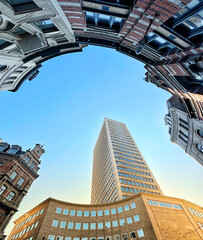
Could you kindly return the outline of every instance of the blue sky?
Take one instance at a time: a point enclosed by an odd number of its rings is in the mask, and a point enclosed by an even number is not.
[[[126,123],[134,139],[141,151],[165,195],[182,198],[203,206],[203,194],[202,190],[203,168],[194,159],[184,153],[180,147],[171,143],[168,128],[164,122],[164,116],[167,112],[166,102],[170,94],[143,80],[145,71],[143,64],[111,49],[89,46],[80,53],[65,55],[50,60],[44,63],[37,78],[30,82],[26,81],[16,93],[0,92],[0,112],[1,120],[0,137],[5,141],[11,144],[20,144],[24,150],[34,147],[35,143],[43,143],[46,153],[41,157],[42,161],[39,172],[40,176],[33,184],[20,206],[18,213],[13,217],[12,221],[47,198],[51,197],[70,202],[90,203],[93,148],[95,144],[104,119],[106,117]],[[13,226],[11,222],[6,233],[8,234]]]

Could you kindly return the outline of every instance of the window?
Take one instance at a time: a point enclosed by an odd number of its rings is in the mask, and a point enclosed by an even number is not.
[[[33,162],[30,164],[30,168],[33,169],[34,169],[36,165],[37,164]]]
[[[65,240],[71,240],[71,237],[65,237]]]
[[[130,204],[131,208],[131,209],[135,209],[136,208],[136,204],[134,202]]]
[[[8,201],[11,201],[15,195],[15,192],[11,191],[6,198]]]
[[[98,229],[103,229],[103,222],[99,222],[98,225]]]
[[[32,159],[30,157],[26,156],[24,160],[25,162],[26,163],[30,163],[28,162]]]
[[[133,222],[132,219],[132,217],[128,217],[127,219],[127,223],[130,224]]]
[[[61,221],[60,224],[60,228],[65,228],[66,226],[66,222],[65,221]]]
[[[57,236],[56,240],[63,240],[63,236]]]
[[[76,223],[75,226],[76,231],[77,230],[81,229],[81,223]]]
[[[35,228],[37,228],[37,227],[39,223],[39,222],[38,220],[35,224]]]
[[[98,212],[98,216],[103,216],[103,211],[101,210],[99,211]]]
[[[109,215],[110,214],[109,210],[105,210],[104,213],[105,211],[105,215]]]
[[[198,129],[197,132],[200,137],[203,138],[203,130]]]
[[[14,180],[17,175],[17,172],[14,171],[10,176],[10,179]]]
[[[52,225],[54,227],[58,227],[59,221],[57,220],[53,220]]]
[[[111,215],[116,214],[116,209],[114,208],[115,209],[111,209],[111,214],[113,214]]]
[[[85,217],[89,217],[89,211],[84,211],[84,215]]]
[[[139,215],[134,215],[133,217],[135,222],[140,221],[140,219]]]
[[[199,144],[196,144],[197,149],[202,153],[203,153],[203,146],[202,145],[198,143]]]
[[[49,235],[48,238],[48,240],[55,240],[55,235]]]
[[[136,235],[135,232],[131,232],[130,235],[130,239],[136,239]]]
[[[118,213],[119,213],[123,212],[123,208],[122,207],[118,207]]]
[[[128,234],[126,233],[121,235],[122,239],[123,240],[128,240]]]
[[[111,227],[111,223],[109,222],[105,222],[105,228],[110,228]]]
[[[69,210],[68,209],[64,209],[63,212],[64,215],[68,215]]]
[[[90,229],[96,229],[96,223],[91,223],[90,225]]]
[[[77,211],[77,216],[82,216],[82,211]]]
[[[139,238],[144,237],[144,233],[143,229],[139,229],[138,231],[137,229],[137,233]]]
[[[125,212],[126,211],[130,210],[129,205],[125,205],[124,208]]]
[[[7,188],[5,185],[2,185],[0,189],[0,195],[2,195],[5,191]]]
[[[87,223],[83,223],[83,230],[88,230],[89,224]]]
[[[70,212],[70,216],[75,216],[76,212],[75,210],[71,210]]]
[[[173,204],[173,207],[176,209],[181,209],[183,208],[179,205]]]
[[[115,220],[113,221],[112,222],[112,226],[114,227],[118,227],[118,222],[119,221]]]
[[[96,211],[91,211],[91,215],[92,217],[96,216]]]
[[[119,220],[120,222],[120,226],[125,225],[125,219],[121,219]]]
[[[68,227],[66,228],[70,229],[73,229],[74,223],[72,222],[68,222]]]
[[[61,214],[62,212],[62,208],[57,207],[56,212],[56,213]]]

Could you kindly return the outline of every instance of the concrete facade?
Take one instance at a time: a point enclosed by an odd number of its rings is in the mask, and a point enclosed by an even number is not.
[[[12,145],[12,146],[5,142],[0,142],[0,239],[5,239],[3,234],[5,229],[12,217],[16,212],[23,198],[24,198],[33,182],[38,176],[37,172],[39,168],[40,161],[40,157],[44,152],[43,148],[40,144],[36,144],[35,148],[31,150],[23,151],[21,147],[17,145]]]
[[[96,204],[115,201],[124,199],[138,192],[146,192],[160,195],[162,192],[139,149],[125,124],[117,121],[105,118],[98,138],[94,149],[93,160],[92,185],[91,196],[91,203]]]
[[[19,239],[40,240],[126,240],[130,239],[157,240],[177,240],[181,239],[190,240],[199,240],[203,239],[203,209],[197,205],[181,199],[145,193],[140,193],[123,200],[107,204],[93,205],[75,204],[49,198],[16,220],[15,225],[7,240]]]

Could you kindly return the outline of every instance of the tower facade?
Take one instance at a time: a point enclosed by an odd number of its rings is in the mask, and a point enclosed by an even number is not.
[[[31,150],[23,151],[20,145],[11,145],[5,142],[0,142],[0,239],[5,239],[3,234],[5,229],[12,217],[18,209],[19,205],[24,197],[27,193],[34,180],[38,177],[38,173],[41,155],[45,152],[42,146],[38,144]]]
[[[160,188],[148,166],[130,133],[125,124],[120,122],[105,118],[103,125],[98,138],[94,149],[93,160],[92,188],[91,191],[91,204],[97,204],[111,202],[127,198],[128,197],[139,192],[144,192],[162,195],[162,192]]]

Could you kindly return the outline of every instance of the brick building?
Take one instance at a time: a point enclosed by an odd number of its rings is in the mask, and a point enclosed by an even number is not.
[[[145,193],[138,193],[138,194],[117,202],[96,205],[76,204],[49,198],[23,215],[15,221],[15,225],[7,240],[19,239],[20,240],[80,240],[129,240],[137,239],[150,240],[177,240],[181,239],[190,240],[203,240],[203,209],[192,203],[181,199]]]
[[[26,79],[31,80],[37,76],[41,63],[49,59],[62,54],[82,51],[82,48],[90,44],[110,48],[134,58],[144,63],[147,70],[145,80],[152,83],[178,97],[182,102],[190,118],[199,120],[203,120],[203,95],[202,79],[203,63],[202,56],[203,50],[202,46],[203,32],[202,24],[203,18],[203,4],[201,0],[107,0],[63,0],[53,1],[49,0],[45,1],[37,0],[2,0],[0,3],[1,14],[0,35],[0,58],[1,62],[0,69],[0,91],[7,90],[15,92]]]
[[[0,142],[0,239],[4,239],[3,233],[5,229],[12,217],[16,212],[22,200],[27,193],[34,180],[38,177],[38,171],[40,162],[40,158],[44,151],[43,147],[39,143],[31,150],[23,151],[20,145],[10,145],[5,142]]]

